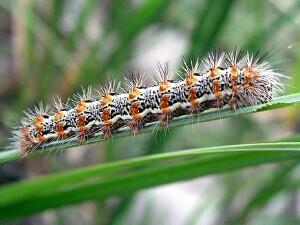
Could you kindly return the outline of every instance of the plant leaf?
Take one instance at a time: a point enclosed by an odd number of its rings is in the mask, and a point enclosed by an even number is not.
[[[299,159],[300,157],[300,143],[296,142],[282,143],[251,144],[216,147],[194,149],[148,156],[83,168],[76,170],[41,177],[4,186],[0,190],[0,221],[3,222],[13,218],[24,216],[41,211],[45,209],[76,203],[86,200],[97,199],[102,199],[116,195],[127,195],[135,191],[145,188],[163,184],[212,174],[216,174],[265,163]]]

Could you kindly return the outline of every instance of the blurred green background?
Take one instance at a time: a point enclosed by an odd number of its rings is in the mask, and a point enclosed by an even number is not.
[[[92,0],[25,0],[9,1],[1,0],[0,6],[0,141],[2,150],[7,146],[11,128],[21,119],[23,110],[40,102],[50,102],[57,94],[65,100],[75,92],[90,85],[95,88],[109,75],[121,82],[123,78],[123,74],[126,70],[134,68],[152,76],[155,72],[157,61],[166,62],[170,61],[172,71],[177,71],[180,66],[182,56],[191,59],[204,56],[211,48],[220,48],[230,50],[236,47],[243,47],[252,51],[275,52],[272,61],[281,71],[292,78],[286,87],[286,93],[300,92],[300,1],[294,0],[283,1],[279,0],[208,0],[204,1],[190,0],[183,1],[177,0],[104,0],[100,1]],[[294,163],[286,163],[280,165],[272,164],[244,170],[146,190],[120,198],[115,197],[104,201],[93,201],[48,211],[10,224],[185,224],[300,224],[300,209],[299,192],[293,182],[300,168]],[[291,107],[284,109],[189,126],[151,134],[146,134],[110,141],[95,145],[77,147],[72,150],[38,156],[0,165],[0,183],[5,183],[69,169],[144,155],[190,148],[245,143],[265,142],[284,139],[300,131],[299,116],[299,108]]]

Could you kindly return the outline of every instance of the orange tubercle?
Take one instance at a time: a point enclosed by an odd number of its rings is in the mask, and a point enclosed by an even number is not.
[[[140,95],[140,91],[137,87],[133,87],[129,92],[129,100],[133,100],[134,99]]]
[[[231,77],[237,77],[238,69],[237,65],[235,64],[231,67],[230,71]]]
[[[169,108],[162,108],[162,112],[167,114],[170,113],[171,113],[171,109]]]
[[[55,128],[56,132],[59,137],[64,137],[65,133],[64,132],[64,124],[62,123],[57,123]]]
[[[81,101],[77,104],[76,109],[77,114],[78,113],[83,112],[86,108],[86,103],[83,101]]]
[[[212,86],[214,96],[215,96],[217,101],[216,103],[218,108],[220,107],[221,97],[222,99],[222,94],[221,90],[220,81],[216,80],[214,80],[213,83],[213,88]]]
[[[33,121],[33,124],[39,132],[40,131],[44,128],[43,127],[42,123],[44,122],[44,118],[43,115],[41,115],[37,116]]]
[[[160,101],[160,107],[162,110],[164,112],[170,110],[168,109],[169,107],[169,102],[170,96],[166,95],[163,95]]]
[[[221,93],[221,88],[220,81],[216,80],[214,80],[213,83],[212,90],[213,94],[217,97],[220,97]]]
[[[138,102],[133,102],[131,105],[129,112],[130,115],[135,119],[139,119],[142,117],[139,115],[139,111],[140,103]]]
[[[159,85],[159,88],[160,92],[164,92],[168,90],[170,86],[170,84],[168,80],[166,80],[162,81]]]
[[[39,142],[43,142],[47,140],[43,135],[39,134],[38,134],[37,138]]]
[[[197,82],[197,80],[195,76],[194,77],[193,73],[191,73],[187,75],[185,80],[185,84],[188,86],[189,86]]]
[[[110,95],[106,95],[102,97],[100,101],[101,105],[101,106],[105,106],[111,102],[112,100],[112,96]]]
[[[246,77],[250,79],[256,79],[258,78],[260,73],[259,74],[259,70],[255,70],[253,67],[249,66],[245,69],[244,74],[245,79]]]
[[[142,118],[143,117],[139,114],[134,114],[136,115],[132,115],[133,119],[136,120],[141,120]]]
[[[64,111],[60,111],[56,113],[55,112],[54,119],[56,122],[60,120],[62,120],[60,119],[64,116],[65,112]]]
[[[110,116],[111,110],[109,108],[105,108],[107,109],[104,109],[101,115],[101,118],[103,122],[107,125],[111,125],[111,123],[112,123],[110,119],[111,119]]]
[[[84,115],[83,115],[79,116],[79,117],[76,123],[77,123],[78,128],[79,126],[80,131],[86,131],[87,129],[87,127],[85,125],[86,116]]]
[[[248,87],[249,87],[250,80],[252,79],[253,68],[250,66],[248,66],[245,70],[243,76],[244,76],[244,80],[243,87],[247,88]]]
[[[237,71],[237,67],[235,64],[231,69],[231,77],[232,91],[235,95],[236,94],[239,92],[239,86],[237,84],[238,80]]]
[[[219,69],[215,67],[213,67],[212,69],[211,67],[210,73],[210,77],[212,77],[213,78],[218,76],[219,74]]]
[[[188,99],[187,99],[189,103],[190,101],[191,105],[193,101],[194,102],[197,98],[196,93],[197,93],[197,89],[195,88],[191,88],[189,91]]]

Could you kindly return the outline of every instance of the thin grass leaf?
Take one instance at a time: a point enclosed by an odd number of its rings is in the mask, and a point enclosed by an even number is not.
[[[16,218],[32,214],[46,209],[80,202],[85,200],[98,199],[104,199],[111,196],[120,195],[127,195],[135,191],[149,187],[211,174],[216,174],[256,165],[272,162],[277,162],[289,160],[296,160],[300,158],[300,143],[286,143],[251,144],[204,148],[154,155],[88,167],[66,172],[42,177],[4,186],[0,190],[0,221],[4,222],[10,219]]]

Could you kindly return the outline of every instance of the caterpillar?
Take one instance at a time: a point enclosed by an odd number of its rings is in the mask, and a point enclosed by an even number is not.
[[[114,81],[106,82],[94,93],[90,87],[80,95],[75,95],[71,104],[63,104],[59,97],[53,102],[52,107],[40,105],[26,111],[20,126],[13,131],[13,144],[25,154],[52,141],[77,137],[79,143],[83,143],[96,134],[101,134],[107,140],[122,127],[128,127],[134,135],[148,123],[157,121],[163,126],[168,126],[174,117],[178,117],[190,114],[197,114],[212,108],[220,109],[226,106],[233,110],[238,108],[270,102],[276,96],[283,91],[283,85],[280,78],[286,77],[274,68],[268,61],[266,55],[235,49],[231,52],[217,51],[211,51],[204,59],[193,62],[183,61],[182,69],[178,72],[180,79],[172,81],[168,64],[164,65],[158,63],[158,76],[151,85],[146,85],[146,76],[139,73],[132,72],[129,77],[125,78],[125,84],[121,91],[117,89]]]

